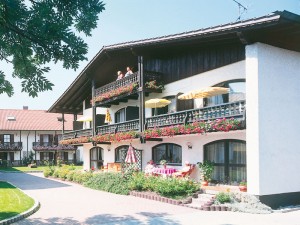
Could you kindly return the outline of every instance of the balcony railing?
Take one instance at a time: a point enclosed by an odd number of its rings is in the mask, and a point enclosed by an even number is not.
[[[137,93],[139,85],[139,83],[138,72],[136,72],[131,75],[122,79],[115,81],[103,86],[96,89],[95,92],[95,96],[94,101],[95,101],[97,105],[107,105],[115,101],[118,102],[118,99],[126,98],[130,98],[131,95]],[[160,79],[160,75],[158,73],[152,72],[145,72],[144,75],[146,84],[150,81],[155,81],[159,83]],[[153,92],[161,92],[161,88],[157,85],[157,89],[151,88],[147,88],[147,85],[145,85],[145,89],[146,93]],[[136,84],[135,86],[133,85]]]
[[[96,133],[99,134],[117,133],[118,132],[125,132],[133,130],[137,131],[138,129],[139,131],[139,121],[137,118],[136,120],[126,121],[127,122],[118,123],[110,125],[98,126],[96,129]]]
[[[5,143],[5,142],[1,144],[0,145],[0,150],[15,151],[21,151],[22,149],[22,142],[21,142]]]
[[[167,126],[178,125],[183,124],[187,124],[199,121],[204,121],[221,118],[229,118],[242,119],[244,115],[245,107],[245,99],[240,101],[232,102],[213,106],[195,109],[188,110],[146,118],[146,128],[162,127]],[[120,123],[111,124],[109,125],[99,126],[96,128],[96,132],[98,135],[105,134],[132,131],[139,131],[139,119],[134,120],[128,121]],[[91,129],[83,130],[69,132],[64,134],[64,139],[69,139],[77,137],[89,136],[93,135]]]
[[[38,146],[46,146],[44,147],[49,146],[56,145],[59,143],[51,142],[34,142],[32,143],[33,147]]]
[[[91,136],[92,134],[92,129],[88,128],[90,129],[75,130],[75,131],[66,132],[63,134],[63,138],[64,140],[66,139],[70,139],[80,137],[84,137]]]
[[[169,126],[181,124],[192,123],[198,121],[204,121],[213,119],[224,118],[229,118],[233,117],[236,118],[243,117],[243,114],[245,106],[245,100],[241,100],[243,101],[239,101],[228,103],[222,104],[214,106],[182,111],[170,114],[166,114],[152,117],[146,119],[146,127],[150,128],[157,127]]]

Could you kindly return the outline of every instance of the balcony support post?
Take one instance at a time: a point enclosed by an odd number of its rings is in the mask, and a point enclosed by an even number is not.
[[[96,132],[96,108],[94,100],[95,96],[95,81],[96,80],[92,79],[92,136],[95,136]]]
[[[138,67],[139,91],[139,106],[140,104],[139,111],[139,131],[143,133],[145,121],[145,96],[144,83],[144,79],[143,62],[143,56],[138,56]]]

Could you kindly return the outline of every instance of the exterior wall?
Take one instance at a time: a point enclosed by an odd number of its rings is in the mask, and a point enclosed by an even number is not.
[[[165,85],[165,90],[161,93],[152,93],[145,99],[148,100],[154,98],[162,98],[167,96],[176,95],[180,92],[183,93],[187,92],[191,90],[203,88],[214,85],[220,83],[224,81],[236,79],[245,79],[246,75],[245,74],[245,60],[225,66],[187,78]],[[120,109],[129,106],[139,106],[139,100],[130,100],[126,103],[123,103],[119,105],[112,105],[109,109],[112,119],[112,123],[114,123],[114,113]],[[145,112],[145,117],[151,117],[151,109],[146,107]],[[201,99],[197,99],[195,102],[195,107],[202,107]],[[84,115],[91,116],[93,110],[89,109],[84,110]],[[98,107],[97,110],[97,114],[102,113],[100,114],[105,114],[105,109]]]
[[[22,142],[22,144],[23,148],[21,152],[16,152],[14,153],[14,157],[15,161],[22,160],[22,158],[31,152],[36,153],[36,160],[40,160],[40,154],[37,150],[37,152],[33,151],[33,142],[39,142],[40,140],[40,135],[43,134],[50,134],[54,135],[57,134],[61,134],[61,131],[21,131],[21,140],[20,137],[20,131],[0,131],[0,134],[13,134],[14,136],[14,142]],[[73,160],[73,152],[69,152],[68,156],[69,160]]]
[[[257,195],[273,195],[282,193],[295,192],[300,193],[300,176],[296,176],[300,168],[299,160],[300,156],[300,152],[298,148],[300,144],[299,134],[300,130],[300,123],[298,117],[300,110],[300,106],[299,102],[300,96],[299,88],[300,84],[299,74],[300,68],[300,53],[286,50],[259,43],[257,43],[246,47],[246,90],[247,94],[246,98],[247,106],[247,150],[248,192]]]
[[[225,139],[231,139],[246,140],[246,130],[239,130],[241,131],[219,132],[213,133],[209,133],[202,135],[195,134],[189,135],[182,135],[171,137],[163,137],[163,142],[152,141],[148,141],[144,144],[140,143],[139,139],[135,139],[131,141],[124,141],[116,143],[112,143],[111,145],[96,145],[103,148],[104,152],[103,156],[104,164],[111,162],[115,162],[115,149],[119,146],[124,145],[128,145],[131,143],[134,148],[141,150],[143,150],[142,155],[142,165],[143,169],[144,169],[148,161],[153,158],[152,155],[152,147],[164,143],[173,143],[182,146],[182,162],[188,161],[193,164],[203,161],[203,146],[208,143],[218,140]],[[91,144],[84,144],[84,169],[89,170],[89,166],[90,158],[89,151],[92,146]],[[188,149],[187,142],[192,142],[192,149]],[[199,178],[199,173],[195,173],[193,177],[198,180]],[[178,169],[182,168],[180,166],[171,166]],[[110,149],[110,151],[107,150]]]

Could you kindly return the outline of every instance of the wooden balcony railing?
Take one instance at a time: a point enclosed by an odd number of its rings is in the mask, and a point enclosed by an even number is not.
[[[214,106],[188,110],[146,118],[146,128],[160,127],[192,123],[198,121],[204,121],[221,118],[229,118],[242,119],[244,115],[245,107],[245,99],[240,101],[226,103]],[[107,125],[99,126],[95,129],[97,134],[104,134],[120,132],[125,132],[133,130],[138,132],[139,128],[139,120],[138,119],[134,120],[128,121],[125,122]],[[69,132],[64,134],[64,139],[69,139],[77,137],[88,136],[92,135],[91,128],[86,130],[80,130]]]
[[[96,133],[99,134],[117,133],[118,132],[125,132],[133,130],[137,131],[138,129],[139,131],[139,120],[137,119],[135,120],[133,120],[120,123],[113,124],[109,125],[99,126],[96,128]]]
[[[84,129],[78,130],[67,132],[66,131],[63,135],[63,139],[65,140],[66,139],[70,139],[80,137],[84,137],[91,136],[92,134],[92,129],[88,128],[90,129]]]
[[[146,127],[150,128],[157,127],[169,126],[174,125],[192,123],[198,121],[204,121],[212,119],[225,118],[242,118],[245,106],[245,100],[241,100],[243,101],[232,102],[218,105],[209,107],[194,109],[167,114],[146,118]]]
[[[21,151],[22,149],[22,142],[17,142],[9,143],[3,142],[5,143],[0,144],[0,150],[15,151]]]
[[[56,145],[59,143],[51,142],[33,142],[32,144],[33,148],[35,146],[49,146]]]

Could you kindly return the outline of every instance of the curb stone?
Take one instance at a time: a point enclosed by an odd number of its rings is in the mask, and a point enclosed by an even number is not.
[[[20,214],[10,218],[5,219],[0,221],[0,225],[7,225],[23,219],[28,217],[39,210],[40,206],[40,202],[36,199],[30,196],[20,189],[9,182],[8,181],[4,181],[2,182],[6,182],[12,185],[34,200],[34,204],[31,208],[24,212],[20,213]]]

